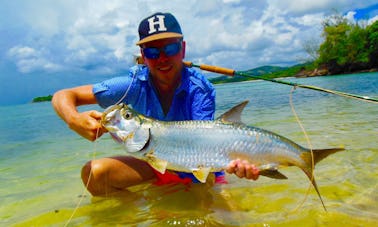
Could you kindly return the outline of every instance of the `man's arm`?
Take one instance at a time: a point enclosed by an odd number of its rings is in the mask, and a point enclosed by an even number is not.
[[[98,137],[102,135],[104,131],[100,123],[101,113],[95,110],[79,113],[76,107],[80,105],[93,104],[97,103],[97,102],[92,90],[92,84],[83,86],[66,89],[61,90],[55,93],[52,100],[52,104],[57,114],[66,122],[69,127],[80,135],[89,140],[94,141]]]

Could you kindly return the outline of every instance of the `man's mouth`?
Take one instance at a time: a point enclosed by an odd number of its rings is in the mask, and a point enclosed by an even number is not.
[[[159,66],[158,69],[160,71],[164,71],[165,72],[171,70],[172,66],[170,65],[166,65],[168,66]]]

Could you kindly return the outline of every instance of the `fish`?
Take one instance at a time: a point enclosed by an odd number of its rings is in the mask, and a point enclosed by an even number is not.
[[[249,101],[246,100],[227,111],[215,120],[160,121],[137,112],[125,104],[114,105],[107,108],[103,113],[101,121],[104,128],[108,131],[115,141],[123,145],[128,155],[146,161],[153,168],[162,174],[169,170],[192,173],[200,182],[204,183],[210,173],[224,170],[231,161],[237,159],[246,160],[257,167],[260,175],[276,179],[288,179],[285,175],[278,170],[282,167],[289,166],[299,167],[308,177],[316,191],[325,210],[326,209],[315,180],[313,173],[314,165],[331,154],[344,150],[344,147],[312,150],[304,147],[283,136],[264,129],[244,124],[241,120],[241,113]]]

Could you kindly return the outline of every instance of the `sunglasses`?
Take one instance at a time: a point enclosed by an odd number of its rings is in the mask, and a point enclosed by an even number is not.
[[[166,56],[173,56],[177,54],[181,49],[182,45],[181,42],[177,42],[175,43],[167,44],[167,45],[161,48],[151,47],[142,48],[143,53],[146,58],[151,59],[157,59],[160,57],[160,53],[163,52],[164,52]]]

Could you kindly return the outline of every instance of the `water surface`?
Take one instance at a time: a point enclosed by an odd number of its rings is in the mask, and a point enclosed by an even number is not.
[[[374,104],[299,88],[293,91],[289,86],[261,81],[217,85],[217,115],[243,100],[251,100],[242,117],[245,123],[270,130],[289,138],[306,147],[319,148],[345,146],[346,151],[332,155],[318,164],[315,173],[317,182],[328,211],[324,211],[316,194],[303,172],[295,167],[286,168],[281,171],[290,178],[284,181],[260,177],[258,181],[241,180],[233,176],[227,176],[229,184],[220,186],[195,185],[189,188],[181,185],[158,187],[147,184],[131,188],[129,193],[120,198],[93,198],[85,190],[80,179],[80,169],[85,162],[94,158],[124,154],[123,150],[107,135],[95,142],[89,142],[75,134],[56,116],[49,103],[28,104],[15,106],[0,107],[0,124],[1,128],[0,141],[0,197],[1,201],[0,214],[0,226],[64,226],[97,226],[120,225],[153,226],[290,226],[298,225],[315,226],[374,226],[378,220],[378,198],[377,194],[378,164],[378,104]],[[359,74],[301,79],[285,78],[294,82],[314,85],[330,89],[370,96],[378,97],[378,73]],[[307,141],[293,114],[294,108],[310,140]],[[293,106],[289,105],[291,95]],[[92,106],[81,109],[95,108],[99,107]]]

